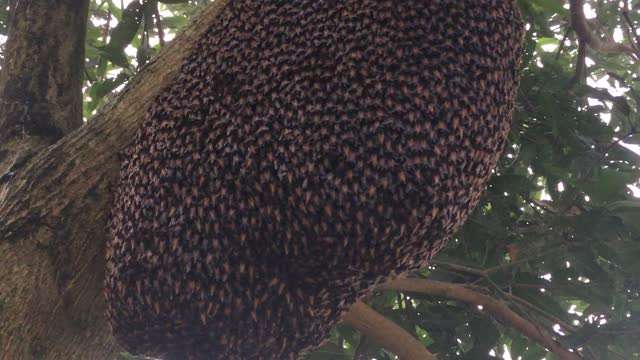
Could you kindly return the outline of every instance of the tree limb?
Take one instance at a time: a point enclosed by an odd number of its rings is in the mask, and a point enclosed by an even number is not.
[[[630,11],[628,1],[625,0],[621,2],[623,5],[621,9],[621,14],[623,21],[624,29],[627,36],[629,42],[636,51],[636,52],[640,51],[640,37],[634,24],[629,15]]]
[[[503,324],[513,328],[537,343],[546,348],[563,360],[578,360],[582,358],[578,354],[567,349],[554,339],[553,335],[542,330],[534,324],[509,308],[507,304],[496,300],[485,294],[471,289],[461,284],[456,284],[430,280],[413,278],[404,278],[391,281],[382,285],[379,289],[395,290],[441,296],[475,305],[481,305],[483,309]]]
[[[400,360],[436,360],[436,357],[431,353],[414,337],[399,326],[383,316],[362,302],[358,302],[352,306],[349,310],[343,317],[343,321],[362,333],[371,338],[394,354],[398,356]]]
[[[588,24],[588,22],[584,12],[584,0],[569,0],[570,7],[571,25],[578,37],[579,41],[584,43],[594,50],[600,52],[614,54],[619,54],[623,53],[632,56],[638,56],[637,52],[630,46],[612,41],[608,41],[602,40],[592,32]]]

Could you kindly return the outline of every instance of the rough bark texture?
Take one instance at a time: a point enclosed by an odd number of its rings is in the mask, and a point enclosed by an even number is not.
[[[16,2],[11,9],[11,21],[5,51],[5,58],[0,75],[0,176],[5,175],[21,165],[25,159],[39,149],[52,143],[82,125],[82,91],[84,47],[89,0],[67,0],[54,2],[42,0]]]
[[[226,1],[219,0],[210,6],[173,41],[167,45],[156,59],[131,81],[124,91],[107,105],[86,125],[36,154],[14,172],[0,179],[0,285],[0,359],[112,359],[118,348],[110,336],[104,315],[103,287],[106,212],[109,186],[119,167],[117,155],[132,138],[146,109],[162,88],[172,82],[183,59]],[[0,162],[8,155],[1,154]]]

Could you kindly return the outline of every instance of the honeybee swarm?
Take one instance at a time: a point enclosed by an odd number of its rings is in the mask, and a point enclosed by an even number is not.
[[[423,267],[465,220],[478,201],[506,141],[517,81],[523,26],[513,0],[293,0],[231,0],[181,67],[179,78],[151,105],[141,128],[125,152],[110,221],[111,236],[107,249],[106,295],[109,321],[116,339],[130,352],[169,359],[293,359],[319,345],[347,308],[380,281]]]

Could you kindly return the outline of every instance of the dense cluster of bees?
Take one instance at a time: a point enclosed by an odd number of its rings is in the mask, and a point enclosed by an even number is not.
[[[477,203],[506,140],[516,85],[523,27],[513,0],[388,0],[247,0],[230,2],[182,66],[179,78],[154,101],[138,134],[126,151],[110,220],[111,237],[107,250],[106,294],[109,319],[114,335],[129,352],[169,359],[293,359],[319,345],[346,309],[380,281],[421,268],[457,229]]]

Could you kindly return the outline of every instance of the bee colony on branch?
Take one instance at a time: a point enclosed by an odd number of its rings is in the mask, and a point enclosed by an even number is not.
[[[131,353],[170,359],[296,359],[320,345],[343,312],[380,282],[425,266],[475,208],[506,141],[517,82],[523,25],[514,1],[479,0],[393,1],[364,0],[229,1],[183,64],[178,79],[153,102],[136,137],[126,150],[112,209],[107,256],[106,295],[109,321],[116,339]]]

